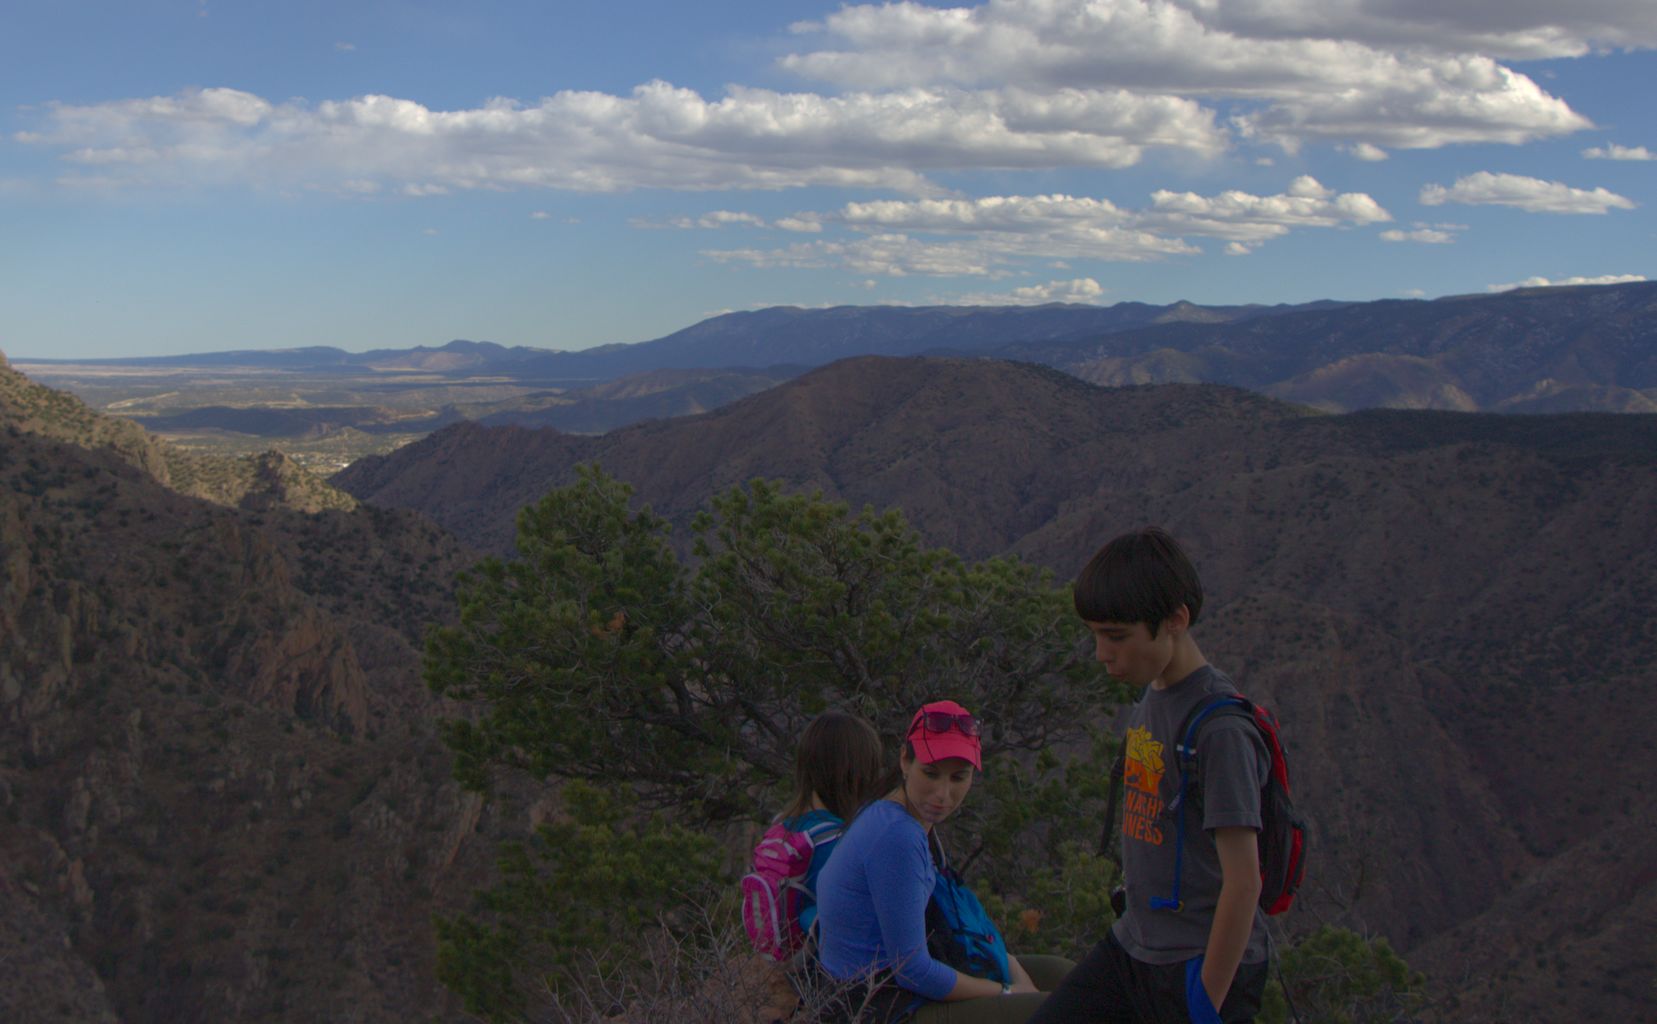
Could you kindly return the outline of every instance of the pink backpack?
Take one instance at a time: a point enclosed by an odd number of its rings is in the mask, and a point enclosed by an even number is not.
[[[803,948],[806,935],[800,923],[800,911],[816,897],[805,881],[816,848],[841,836],[843,822],[833,818],[816,822],[802,831],[789,830],[783,821],[772,823],[753,850],[752,869],[741,881],[743,921],[749,937],[756,950],[779,962],[788,962]]]

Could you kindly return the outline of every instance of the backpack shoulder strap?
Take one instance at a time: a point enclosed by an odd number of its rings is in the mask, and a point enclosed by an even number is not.
[[[1101,856],[1110,858],[1110,846],[1114,831],[1119,803],[1124,786],[1125,768],[1126,742],[1122,742],[1110,768],[1107,806],[1099,850]]]
[[[1187,765],[1195,761],[1197,742],[1202,725],[1211,718],[1218,715],[1233,715],[1255,721],[1255,705],[1241,694],[1217,694],[1195,705],[1187,714],[1175,736],[1175,751],[1182,776]]]
[[[1177,812],[1174,870],[1172,888],[1168,896],[1152,896],[1148,902],[1152,908],[1180,912],[1183,908],[1181,893],[1187,816],[1184,809],[1188,795],[1200,800],[1199,781],[1190,769],[1195,766],[1197,739],[1202,725],[1214,715],[1236,714],[1254,720],[1254,705],[1239,694],[1216,694],[1198,703],[1187,714],[1175,736],[1176,763],[1179,782],[1177,794],[1169,809]]]
[[[801,831],[810,841],[814,848],[840,837],[844,830],[845,824],[843,820],[828,814],[822,819],[813,823]]]
[[[1194,706],[1187,714],[1175,736],[1175,766],[1179,785],[1170,809],[1183,807],[1188,796],[1197,801],[1202,800],[1201,779],[1193,770],[1197,760],[1197,746],[1203,725],[1213,718],[1229,716],[1244,718],[1254,724],[1257,732],[1261,731],[1257,721],[1258,708],[1253,702],[1239,693],[1213,695]]]

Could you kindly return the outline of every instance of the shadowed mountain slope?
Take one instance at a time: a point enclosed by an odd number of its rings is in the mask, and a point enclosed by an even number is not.
[[[453,1009],[434,977],[429,914],[468,897],[493,850],[472,840],[493,818],[453,783],[417,667],[422,630],[452,615],[451,578],[470,556],[432,522],[410,512],[284,504],[279,486],[248,491],[234,508],[166,487],[165,450],[128,424],[103,420],[0,367],[0,815],[0,965],[0,1020],[156,1022],[331,1020],[400,1021]]]
[[[1332,417],[1212,384],[1101,389],[1041,367],[974,360],[865,359],[839,363],[701,417],[642,425],[596,438],[462,424],[334,478],[363,501],[421,509],[483,547],[506,549],[516,508],[569,479],[576,463],[595,460],[637,488],[639,501],[682,523],[714,492],[761,475],[858,503],[901,507],[930,540],[978,557],[1009,549],[1068,577],[1105,538],[1145,522],[1164,523],[1187,541],[1211,594],[1198,633],[1207,653],[1251,694],[1282,710],[1302,798],[1316,826],[1316,874],[1300,922],[1336,919],[1383,931],[1459,998],[1444,1020],[1549,1014],[1562,976],[1584,1020],[1638,1016],[1644,953],[1615,939],[1633,933],[1657,886],[1626,840],[1655,824],[1646,794],[1657,782],[1643,718],[1626,712],[1657,697],[1657,549],[1657,417],[1584,414],[1539,418],[1388,410]],[[1556,940],[1546,972],[1525,967],[1531,941],[1513,926],[1521,894],[1558,892],[1563,878],[1576,878],[1582,889],[1546,910]]]
[[[511,545],[515,510],[572,478],[574,464],[594,460],[635,485],[656,510],[683,523],[717,491],[762,475],[817,489],[853,504],[900,505],[938,542],[977,557],[1001,550],[1047,521],[1055,509],[1050,500],[1102,475],[1094,457],[1103,443],[1123,442],[1146,421],[1194,431],[1304,415],[1301,411],[1233,388],[1173,387],[1181,402],[1170,404],[1149,388],[1118,393],[1119,408],[1108,408],[1094,400],[1100,389],[1042,367],[959,360],[896,360],[873,357],[842,362],[703,416],[641,424],[598,437],[458,424],[386,457],[367,457],[330,479],[343,490],[378,504],[422,509],[472,543],[502,552]],[[938,502],[949,503],[938,515],[926,514]]]

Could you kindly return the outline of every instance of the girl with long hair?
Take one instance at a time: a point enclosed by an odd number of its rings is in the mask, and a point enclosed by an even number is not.
[[[779,817],[789,831],[807,832],[820,825],[830,823],[839,825],[853,818],[862,807],[876,796],[884,775],[882,742],[872,724],[857,714],[831,709],[816,716],[803,732],[796,752],[794,796]],[[816,845],[804,881],[807,890],[814,893],[822,870],[838,842],[838,833]],[[810,900],[801,908],[799,919],[801,930],[809,933],[818,908]]]

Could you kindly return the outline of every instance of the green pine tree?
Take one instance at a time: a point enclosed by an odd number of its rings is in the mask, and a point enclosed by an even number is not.
[[[474,710],[444,724],[459,780],[485,793],[504,772],[562,786],[563,816],[501,851],[498,884],[479,894],[475,912],[438,919],[440,977],[487,1020],[523,1020],[573,982],[640,969],[652,933],[680,952],[707,938],[706,910],[730,911],[748,838],[784,801],[797,738],[812,716],[831,705],[867,715],[895,750],[914,706],[942,696],[960,700],[984,721],[985,770],[961,814],[940,830],[954,864],[962,867],[1017,951],[1080,955],[1109,928],[1116,865],[1097,852],[1110,742],[1095,729],[1126,696],[1099,673],[1067,592],[1047,574],[1010,557],[970,563],[944,549],[928,548],[898,512],[860,511],[759,480],[720,495],[694,520],[688,561],[675,552],[665,520],[629,505],[630,489],[593,466],[519,515],[517,559],[486,559],[461,577],[459,624],[429,634],[424,673],[433,690]],[[1423,981],[1384,942],[1325,927],[1284,952],[1282,965],[1301,1020],[1353,1024],[1412,1020]],[[1262,1021],[1287,1020],[1282,987],[1273,979]],[[657,977],[695,969],[692,961],[651,965]]]

